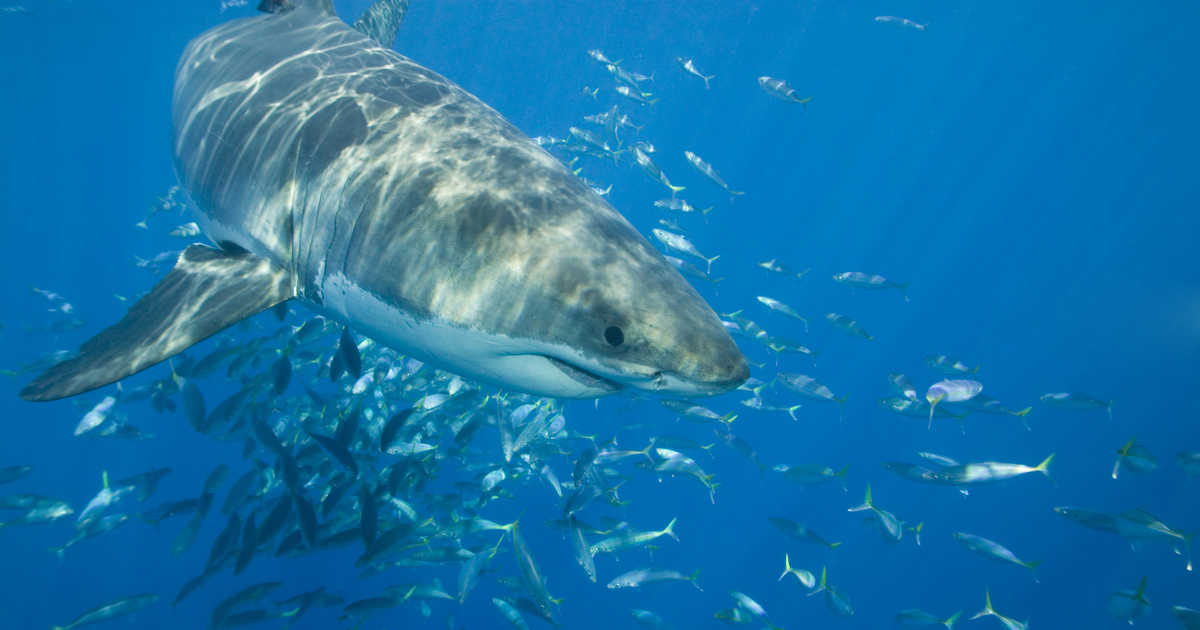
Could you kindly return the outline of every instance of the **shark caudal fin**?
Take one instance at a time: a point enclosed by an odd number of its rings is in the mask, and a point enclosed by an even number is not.
[[[266,259],[243,251],[229,252],[201,245],[191,245],[181,254],[173,270],[148,294],[139,300],[120,321],[83,344],[78,356],[55,365],[22,390],[19,396],[28,401],[50,401],[89,391],[114,382],[145,369],[178,353],[233,324],[293,297],[295,293],[290,273]]]

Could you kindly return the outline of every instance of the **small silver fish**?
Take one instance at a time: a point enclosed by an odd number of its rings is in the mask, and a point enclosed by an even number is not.
[[[702,79],[704,82],[706,90],[710,88],[710,80],[716,77],[713,75],[706,75],[699,71],[695,65],[693,59],[680,57],[676,57],[676,61],[682,67],[684,71],[697,77]]]
[[[761,88],[769,94],[779,99],[800,104],[806,106],[812,99],[812,97],[799,97],[796,91],[783,80],[767,76],[759,76],[758,81]]]
[[[722,188],[731,195],[739,196],[744,194],[744,192],[731,189],[729,186],[710,164],[705,161],[696,154],[690,151],[684,151],[685,158],[699,171]]]
[[[881,23],[894,23],[906,27],[912,28],[916,30],[923,31],[927,28],[927,24],[921,24],[906,18],[884,15],[886,16],[875,16],[874,21]]]

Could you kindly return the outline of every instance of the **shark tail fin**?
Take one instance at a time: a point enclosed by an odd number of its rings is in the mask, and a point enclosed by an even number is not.
[[[150,293],[134,304],[122,320],[83,344],[78,356],[53,366],[19,392],[23,400],[46,401],[60,399],[107,385],[152,366],[239,321],[289,299],[296,294],[287,270],[263,258],[244,251],[230,252],[201,245],[191,245],[181,254],[173,270],[162,279]]]

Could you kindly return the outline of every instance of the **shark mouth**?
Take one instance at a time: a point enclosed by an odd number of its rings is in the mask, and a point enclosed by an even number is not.
[[[547,355],[540,355],[573,380],[586,387],[612,393],[620,390],[624,387],[618,383],[585,370],[577,366]]]

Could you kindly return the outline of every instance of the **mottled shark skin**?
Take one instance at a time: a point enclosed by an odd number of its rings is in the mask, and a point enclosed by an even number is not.
[[[339,21],[326,0],[291,0],[275,13],[231,21],[192,40],[178,63],[173,103],[174,153],[177,172],[196,209],[201,230],[225,252],[246,252],[282,271],[294,297],[400,351],[470,377],[539,395],[594,398],[627,387],[685,395],[708,395],[731,390],[748,377],[746,362],[713,311],[676,270],[610,205],[489,106],[451,82]],[[52,369],[21,395],[39,401],[85,391],[59,384],[67,375]],[[89,381],[92,389],[137,370],[111,370],[104,382]],[[261,299],[237,319],[273,305]],[[89,362],[86,344],[77,362]],[[157,303],[158,288],[144,299]]]

